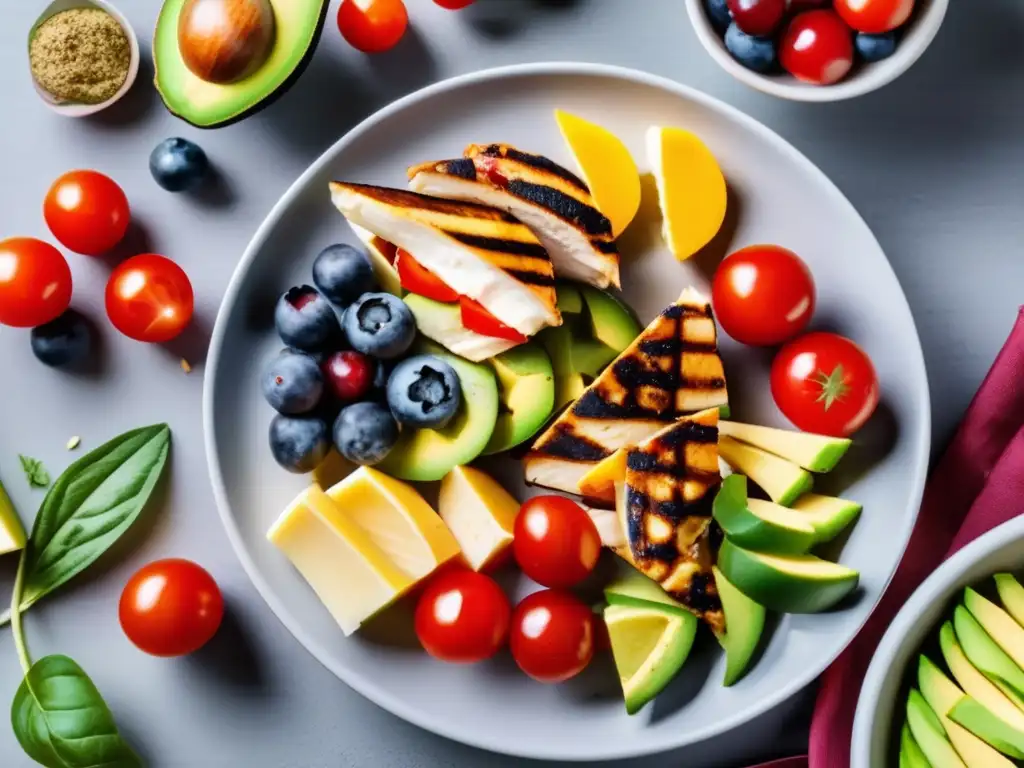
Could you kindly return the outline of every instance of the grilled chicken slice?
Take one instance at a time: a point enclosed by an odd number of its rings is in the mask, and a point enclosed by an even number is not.
[[[584,282],[599,288],[620,287],[619,258],[610,221],[599,212],[586,184],[574,174],[543,156],[528,154],[504,144],[470,145],[461,159],[428,163],[408,169],[411,188],[421,193],[484,204],[506,211],[530,227],[548,251],[559,276]]]
[[[611,363],[567,410],[536,440],[524,461],[527,482],[576,494],[582,493],[578,483],[595,465],[618,450],[641,442],[683,415],[726,404],[728,400],[724,370],[717,349],[717,333],[711,307],[706,298],[693,288],[687,288],[676,302],[659,315],[622,354]]]
[[[407,252],[456,292],[478,302],[500,321],[527,336],[532,336],[543,327],[561,325],[554,284],[554,272],[546,251],[529,229],[509,215],[490,207],[439,199],[402,190],[333,181],[330,186],[333,203],[349,221]]]
[[[621,556],[663,587],[668,594],[706,621],[717,635],[725,631],[725,618],[712,571],[723,536],[712,516],[712,502],[721,482],[718,460],[718,409],[712,408],[679,420],[628,451],[624,484],[618,484],[617,507],[628,546],[616,550]]]

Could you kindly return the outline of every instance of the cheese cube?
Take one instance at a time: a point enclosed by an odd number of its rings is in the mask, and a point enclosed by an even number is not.
[[[471,467],[457,466],[442,479],[438,505],[440,515],[460,545],[465,559],[472,569],[478,571],[493,563],[512,543],[515,518],[520,506],[516,499],[487,474]]]

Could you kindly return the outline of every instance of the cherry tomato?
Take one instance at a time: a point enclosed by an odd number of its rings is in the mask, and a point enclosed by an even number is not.
[[[415,616],[415,629],[422,646],[431,655],[443,661],[459,663],[475,663],[491,657],[504,645],[508,636],[511,613],[510,603],[496,582],[488,576],[465,569],[450,569],[440,574],[428,583],[417,605]]]
[[[338,11],[337,22],[341,34],[350,45],[365,53],[377,53],[386,51],[394,47],[404,35],[408,25],[408,14],[403,0],[343,0]]]
[[[321,367],[328,387],[342,403],[348,403],[360,400],[371,390],[377,367],[368,357],[355,350],[346,350],[331,354],[324,361]]]
[[[98,256],[110,250],[123,239],[130,221],[129,203],[122,189],[109,177],[92,170],[75,170],[67,173],[58,178],[51,187],[44,202],[44,217],[55,238],[71,251],[92,256]]]
[[[11,238],[0,242],[0,324],[15,327],[30,328],[45,324],[57,318],[68,308],[72,294],[72,276],[66,260],[56,248],[45,242],[32,238]]]
[[[178,336],[191,320],[194,307],[193,289],[185,272],[171,260],[157,254],[141,254],[124,261],[111,273],[106,290],[106,311],[113,325],[122,333],[136,340],[152,343],[166,342]]]
[[[821,85],[829,85],[841,80],[851,69],[854,55],[852,31],[834,11],[827,9],[805,11],[792,19],[784,33],[779,51],[779,60],[784,69],[801,81]]]
[[[578,504],[564,497],[551,495],[533,497],[522,505],[514,523],[513,551],[516,561],[527,576],[545,587],[566,588],[576,585],[592,572],[600,555],[601,542],[599,532],[590,517]]]
[[[815,308],[815,289],[812,276],[805,263],[793,251],[774,245],[754,245],[740,250],[726,257],[715,272],[712,284],[712,298],[715,314],[721,326],[728,334],[741,343],[760,346],[779,344],[795,336],[806,328]]]
[[[786,11],[786,0],[727,0],[727,6],[739,28],[749,35],[760,36],[768,36],[772,34],[782,21]]]
[[[878,34],[890,31],[902,25],[906,22],[914,8],[914,0],[834,0],[834,6],[836,11],[848,25],[857,31],[872,34]]]
[[[459,301],[459,295],[432,272],[425,267],[407,252],[397,248],[395,260],[401,286],[408,291],[442,303],[454,303]]]
[[[503,323],[479,303],[465,296],[459,298],[461,313],[461,319],[464,327],[477,333],[518,343],[525,343],[529,339],[517,330]]]
[[[586,668],[594,654],[594,617],[590,608],[570,593],[558,590],[543,590],[528,596],[518,604],[513,614],[510,640],[511,652],[519,668],[532,678],[544,683],[557,683],[570,679]]]
[[[467,7],[475,2],[475,0],[433,0],[437,5],[443,8],[451,10],[458,10]]]
[[[184,559],[166,559],[153,562],[143,567],[130,578],[123,591],[119,605],[119,617],[122,628],[128,639],[142,651],[155,656],[181,656],[194,652],[206,644],[216,633],[221,623],[224,610],[223,597],[215,581],[207,571],[195,563]]]
[[[801,430],[833,436],[847,436],[858,430],[874,412],[879,399],[879,385],[874,366],[864,351],[851,340],[833,333],[815,332],[803,336],[782,347],[772,364],[770,379],[772,393],[776,403],[785,416]]]

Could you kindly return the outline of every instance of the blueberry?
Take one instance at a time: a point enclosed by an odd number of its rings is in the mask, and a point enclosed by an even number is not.
[[[170,138],[159,144],[151,153],[149,163],[151,172],[158,185],[169,192],[180,192],[195,188],[203,181],[209,170],[209,163],[205,152],[197,145],[190,141],[180,138]]]
[[[370,402],[364,402],[351,405],[343,409],[334,423],[333,432],[334,444],[343,457],[356,464],[363,465],[373,465],[383,460],[395,445],[399,437],[399,427],[390,411],[381,404]]]
[[[330,447],[327,422],[318,418],[276,415],[271,422],[269,431],[271,452],[278,464],[289,471],[296,473],[307,473],[312,471],[325,459]]]
[[[727,0],[704,0],[705,11],[712,25],[720,34],[725,32],[732,22],[732,17],[727,5]]]
[[[363,295],[345,311],[344,328],[350,344],[356,350],[381,359],[393,359],[405,353],[413,343],[416,333],[415,320],[407,305],[397,297],[386,293],[369,293]]]
[[[410,358],[397,365],[388,380],[387,393],[388,403],[395,417],[400,423],[417,428],[442,428],[455,416],[462,399],[460,381],[454,369],[447,363],[439,358],[427,354]]]
[[[861,58],[867,62],[874,62],[882,60],[892,55],[897,47],[897,38],[894,30],[883,34],[872,34],[858,33],[855,38],[855,47]]]
[[[317,361],[311,356],[289,351],[278,356],[265,368],[262,380],[262,389],[267,402],[280,413],[288,415],[297,415],[307,413],[316,408],[323,394],[324,388],[324,381]]]
[[[775,43],[772,39],[753,36],[745,34],[734,21],[728,28],[725,35],[725,46],[735,59],[748,69],[761,73],[771,70],[776,60],[776,48]]]
[[[336,244],[328,247],[319,254],[314,262],[312,271],[314,284],[331,302],[343,307],[348,306],[363,294],[373,291],[378,288],[369,257],[362,252],[347,244]]]
[[[92,335],[90,326],[83,316],[69,308],[56,319],[44,325],[32,329],[30,336],[32,351],[39,360],[47,365],[55,367],[71,366],[81,362],[89,355],[92,344]]]
[[[340,324],[330,303],[311,286],[304,285],[297,287],[293,287],[280,298],[275,309],[275,325],[282,340],[289,346],[306,351],[321,351],[326,346],[339,340],[340,336]]]

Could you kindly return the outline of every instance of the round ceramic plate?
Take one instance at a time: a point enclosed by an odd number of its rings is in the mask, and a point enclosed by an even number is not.
[[[591,65],[547,64],[499,69],[450,80],[407,97],[376,114],[339,141],[298,180],[269,215],[239,265],[217,319],[206,378],[205,425],[211,477],[221,515],[241,561],[264,598],[302,645],[343,681],[394,714],[440,734],[490,750],[535,758],[593,760],[642,755],[696,743],[747,722],[792,695],[821,673],[855,635],[886,586],[908,539],[919,506],[929,449],[929,399],[921,348],[905,297],[877,241],[849,202],[817,168],[777,135],[741,113],[691,89],[641,73]],[[335,179],[404,187],[407,165],[459,155],[469,142],[507,142],[573,167],[552,114],[557,107],[602,123],[625,141],[644,168],[643,133],[652,125],[683,126],[703,138],[720,161],[731,189],[730,216],[722,235],[701,256],[679,264],[657,239],[657,222],[633,228],[624,241],[624,297],[646,324],[689,284],[704,288],[717,262],[726,251],[756,242],[782,243],[801,254],[815,274],[819,303],[814,326],[837,330],[859,341],[874,360],[882,385],[883,404],[845,460],[818,487],[861,501],[866,512],[832,554],[862,573],[860,593],[837,609],[821,615],[786,615],[772,622],[764,653],[748,675],[732,688],[721,686],[725,660],[706,630],[679,678],[638,716],[627,717],[608,654],[579,678],[559,686],[543,686],[518,673],[508,655],[468,668],[430,660],[408,637],[407,613],[396,607],[382,625],[346,639],[300,575],[265,538],[266,530],[309,479],[289,475],[273,464],[266,437],[271,412],[261,398],[258,375],[265,360],[281,348],[271,325],[275,298],[291,285],[308,282],[312,260],[323,247],[336,241],[358,242],[329,200],[328,182]],[[733,411],[738,419],[783,426],[768,389],[769,353],[722,341]],[[507,458],[490,464],[520,497],[527,495],[517,461]],[[511,587],[521,594],[531,587],[519,582]]]

